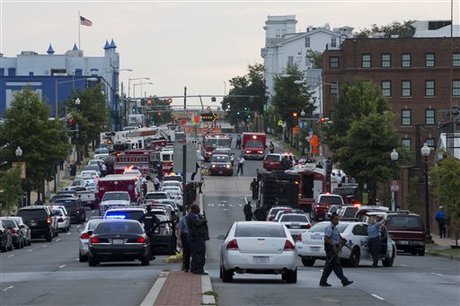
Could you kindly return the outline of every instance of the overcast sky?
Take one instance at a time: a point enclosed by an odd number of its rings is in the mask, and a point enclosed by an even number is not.
[[[385,25],[394,21],[421,20],[450,20],[451,0],[421,0],[407,1],[401,0],[385,1],[353,0],[282,1],[86,1],[34,1],[0,0],[0,52],[7,57],[13,57],[25,50],[45,54],[50,42],[58,55],[71,49],[74,43],[78,43],[78,13],[93,22],[93,27],[81,26],[81,48],[86,56],[103,56],[105,41],[114,38],[120,57],[120,68],[131,68],[132,72],[119,72],[126,91],[128,78],[149,77],[154,84],[142,86],[147,95],[183,95],[183,88],[187,85],[187,93],[191,95],[223,94],[226,85],[227,93],[230,87],[228,79],[246,74],[248,65],[263,62],[259,52],[264,45],[265,33],[263,29],[268,15],[297,15],[297,32],[304,31],[308,25],[323,26],[328,22],[331,27],[350,26],[358,30],[369,27],[373,24]],[[459,0],[455,0],[454,23],[458,24]],[[140,92],[140,85],[135,90]]]

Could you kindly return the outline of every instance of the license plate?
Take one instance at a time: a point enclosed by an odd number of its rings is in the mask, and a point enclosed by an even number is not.
[[[253,258],[253,262],[257,264],[264,264],[269,263],[269,257],[267,256],[254,256]]]
[[[112,244],[117,245],[119,245],[124,244],[124,240],[122,239],[113,239],[112,242]]]
[[[31,226],[35,226],[38,225],[34,222],[31,222],[30,225]]]
[[[320,246],[314,246],[310,247],[312,251],[319,251],[320,250]]]
[[[300,225],[294,224],[293,223],[290,227],[290,228],[295,229],[299,229],[300,227]]]
[[[399,244],[404,245],[408,245],[409,243],[409,241],[399,241]]]

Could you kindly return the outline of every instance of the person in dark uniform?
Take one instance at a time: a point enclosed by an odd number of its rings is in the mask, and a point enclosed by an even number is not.
[[[190,213],[186,216],[186,220],[188,229],[188,238],[190,247],[191,255],[191,272],[195,274],[208,275],[204,270],[205,261],[206,247],[205,241],[210,239],[209,238],[207,222],[206,218],[202,215],[200,215],[200,209],[197,204],[193,204],[190,208]]]
[[[245,221],[251,221],[253,216],[252,207],[250,202],[249,201],[244,205],[244,209]]]
[[[326,254],[326,262],[320,281],[319,285],[322,287],[328,287],[332,286],[326,281],[333,270],[336,275],[341,281],[344,287],[349,285],[353,283],[353,281],[348,280],[344,275],[338,255],[339,252],[343,243],[343,239],[340,235],[339,230],[336,228],[339,222],[339,218],[337,214],[333,213],[331,217],[331,224],[326,227],[324,234],[324,246]]]
[[[186,219],[186,217],[183,217],[179,222],[177,226],[176,235],[177,239],[177,243],[182,249],[182,271],[187,272],[189,272],[190,268],[190,247],[188,239],[188,229]]]
[[[142,223],[143,221],[144,225],[144,228],[147,235],[150,239],[152,246],[152,241],[153,231],[156,225],[157,225],[161,222],[160,221],[157,216],[153,213],[151,211],[151,205],[147,206],[147,212],[143,215],[142,215],[138,221]],[[151,256],[152,260],[155,259],[153,252],[151,252]]]
[[[284,156],[281,161],[280,164],[281,170],[286,170],[290,168],[290,163],[288,159],[287,160],[287,156]]]
[[[251,181],[250,189],[252,192],[252,199],[256,200],[258,199],[259,189],[259,184],[255,178],[254,178],[252,182]]]
[[[373,260],[373,267],[377,267],[378,265],[379,256],[381,244],[381,225],[386,221],[384,220],[377,222],[375,216],[371,216],[369,219],[368,224],[367,231],[368,229],[368,244]]]

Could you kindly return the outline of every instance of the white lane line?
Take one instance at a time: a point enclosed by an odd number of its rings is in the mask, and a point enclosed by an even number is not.
[[[79,257],[78,259],[77,257],[75,261],[79,261]]]
[[[58,242],[62,239],[59,238],[54,241],[57,242]]]
[[[48,247],[48,245],[43,245],[42,248],[44,248]]]
[[[147,306],[154,305],[157,298],[163,286],[166,281],[169,272],[161,272],[159,276],[156,280],[154,284],[147,294],[144,299],[141,303],[140,306]]]
[[[61,269],[65,267],[67,266],[65,264],[58,267]]]
[[[10,255],[7,256],[9,257],[14,257],[16,255],[12,254]]]
[[[230,209],[227,208],[223,208],[222,210],[226,211]]]
[[[70,235],[72,233],[68,232],[67,235]]]
[[[443,277],[443,275],[438,273],[431,272],[431,274],[439,277]]]
[[[245,198],[245,204],[248,203],[247,197],[245,195],[244,200]]]
[[[33,250],[34,249],[31,249],[27,250],[27,252],[32,252]]]
[[[375,294],[371,294],[372,296],[380,300],[384,301],[385,299]]]
[[[6,291],[15,287],[16,286],[11,286],[7,287],[3,289],[2,290],[2,291]]]
[[[231,204],[228,205],[231,207],[235,207],[235,205]]]
[[[398,265],[402,267],[408,267],[408,265],[402,264]]]

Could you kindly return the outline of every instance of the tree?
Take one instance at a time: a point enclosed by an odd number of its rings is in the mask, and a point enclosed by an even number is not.
[[[159,125],[168,123],[172,121],[172,114],[170,108],[170,104],[166,99],[152,98],[151,102],[152,104],[151,105],[147,105],[148,114],[148,118],[152,120],[152,121],[155,125]]]
[[[433,184],[433,192],[440,204],[444,205],[447,209],[446,213],[449,221],[449,227],[454,233],[457,247],[458,243],[460,231],[460,161],[452,156],[448,156],[430,170],[430,174]]]
[[[50,109],[47,103],[43,102],[38,95],[29,88],[26,88],[15,95],[10,108],[5,111],[5,120],[3,132],[5,140],[9,143],[7,160],[13,161],[17,159],[14,152],[19,145],[23,151],[22,160],[26,162],[26,178],[24,181],[24,186],[29,195],[32,190],[37,190],[41,193],[44,189],[44,181],[52,178],[55,174],[55,166],[56,162],[67,159],[69,149],[67,133],[63,124],[59,120],[49,120]]]
[[[0,202],[1,206],[0,215],[1,211],[5,211],[7,215],[15,208],[17,203],[21,196],[22,190],[21,192],[20,175],[20,167],[15,167],[17,168],[12,168],[7,171],[0,173]]]
[[[307,49],[307,55],[310,60],[312,63],[312,68],[317,69],[322,69],[323,63],[322,64],[323,57],[321,52],[310,49]]]
[[[413,21],[405,21],[402,23],[395,21],[388,25],[378,27],[375,23],[372,25],[370,29],[365,28],[359,32],[355,33],[355,37],[361,38],[365,38],[369,37],[373,34],[378,33],[384,33],[384,38],[391,38],[392,35],[397,35],[401,38],[408,38],[413,37],[415,32],[415,28],[411,25],[415,22]]]

